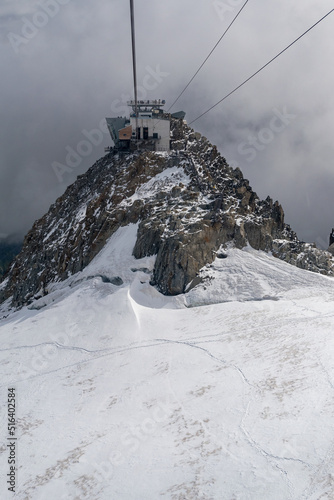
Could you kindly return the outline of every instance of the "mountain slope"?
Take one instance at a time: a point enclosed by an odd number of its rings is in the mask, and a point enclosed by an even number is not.
[[[183,293],[201,282],[200,269],[213,261],[222,246],[232,242],[238,249],[249,245],[254,248],[272,252],[275,256],[305,269],[326,274],[334,274],[334,256],[301,242],[285,222],[282,206],[268,198],[261,201],[238,169],[233,170],[207,139],[196,133],[181,120],[172,120],[172,150],[171,154],[141,153],[122,155],[112,153],[101,159],[85,174],[80,177],[33,227],[26,237],[22,251],[12,266],[7,279],[0,287],[0,302],[10,299],[13,307],[20,307],[48,293],[52,283],[64,280],[85,268],[103,247],[110,236],[118,229],[133,223],[139,223],[133,254],[138,259],[147,256],[157,255],[150,281],[165,295],[175,295]]]
[[[131,254],[137,238],[138,223],[117,229],[101,251],[84,270],[52,286],[49,294],[20,311],[12,313],[0,322],[2,401],[6,399],[7,387],[15,385],[18,401],[18,500],[58,499],[123,500],[187,499],[210,500],[315,500],[334,497],[332,470],[334,457],[333,424],[334,350],[333,317],[334,282],[331,278],[304,271],[249,247],[242,249],[226,248],[224,258],[215,258],[211,267],[203,267],[203,282],[186,294],[167,298],[148,283],[157,258],[153,256],[138,260]],[[0,470],[7,470],[7,448],[0,447]],[[111,282],[116,276],[123,281],[122,287]],[[13,496],[2,486],[5,500]],[[1,416],[4,430],[6,415]]]

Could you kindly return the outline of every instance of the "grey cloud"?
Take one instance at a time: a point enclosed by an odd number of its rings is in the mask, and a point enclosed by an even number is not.
[[[83,132],[98,128],[104,117],[112,114],[111,108],[120,108],[127,97],[132,95],[131,55],[128,2],[71,0],[67,4],[61,5],[57,14],[15,53],[7,35],[11,31],[21,34],[24,16],[32,21],[39,2],[1,2],[0,10],[3,35],[0,47],[0,61],[2,69],[1,96],[2,119],[0,125],[1,148],[0,153],[0,232],[6,234],[26,231],[32,224],[80,173],[88,169],[103,153],[104,147],[111,143],[106,133],[101,143],[59,182],[52,167],[53,162],[64,163],[68,147],[75,149],[84,138]],[[283,204],[287,220],[304,240],[327,241],[327,236],[334,222],[332,150],[332,119],[334,108],[332,93],[334,74],[331,57],[334,47],[332,32],[334,20],[333,15],[238,92],[192,126],[214,142],[228,161],[238,164],[260,197],[271,196]],[[261,0],[254,3],[250,2],[234,26],[173,110],[185,109],[189,122],[229,92],[331,8],[332,1],[303,0],[272,2]],[[177,96],[234,17],[232,12],[222,21],[212,2],[137,0],[135,4],[139,84],[143,82],[148,66],[169,73],[148,97],[167,99],[167,107]],[[275,108],[281,110],[285,107],[297,117],[258,153],[251,163],[238,150],[240,143],[269,126]]]

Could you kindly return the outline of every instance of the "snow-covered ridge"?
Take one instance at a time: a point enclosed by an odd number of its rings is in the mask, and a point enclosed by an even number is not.
[[[318,275],[298,268],[291,271],[291,265],[277,259],[274,259],[272,255],[262,251],[257,251],[248,246],[241,250],[233,247],[222,249],[214,261],[200,270],[199,275],[203,281],[186,295],[186,302],[189,306],[238,301],[254,301],[271,300],[276,301],[286,298],[293,299],[294,294],[305,294],[310,289],[313,294],[318,285],[321,290],[327,284],[330,290],[334,285],[334,278]]]

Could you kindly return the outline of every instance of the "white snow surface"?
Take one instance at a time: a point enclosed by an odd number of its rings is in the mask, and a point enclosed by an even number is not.
[[[334,456],[334,280],[298,269],[261,252],[228,248],[226,259],[216,259],[212,266],[202,270],[203,283],[181,297],[164,297],[148,283],[155,258],[137,260],[131,255],[138,227],[133,225],[118,230],[99,254],[84,271],[50,288],[50,295],[34,303],[33,308],[11,313],[0,321],[1,415],[2,443],[0,447],[1,499],[47,500],[155,500],[159,498],[195,500],[317,500],[334,498],[333,466]],[[17,489],[15,497],[7,489],[5,475],[9,470],[7,440],[7,390],[10,386],[16,388],[17,450]],[[121,277],[123,286],[103,282],[100,276]]]
[[[159,192],[163,192],[167,193],[171,191],[173,187],[181,183],[183,186],[187,186],[190,182],[190,178],[185,172],[183,168],[175,166],[166,169],[162,172],[158,174],[153,177],[148,181],[137,188],[134,194],[130,197],[124,200],[120,205],[127,205],[132,204],[135,200],[142,199],[150,198]]]

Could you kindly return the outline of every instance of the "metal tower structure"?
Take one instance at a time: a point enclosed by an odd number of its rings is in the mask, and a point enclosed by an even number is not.
[[[138,139],[137,134],[138,136],[138,109],[137,102],[138,104],[137,86],[137,82],[136,59],[136,54],[135,33],[135,29],[134,8],[134,4],[133,0],[130,0],[130,6],[131,24],[132,46],[132,51],[133,69],[134,91],[135,108],[136,124],[136,138]]]

